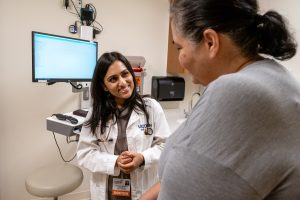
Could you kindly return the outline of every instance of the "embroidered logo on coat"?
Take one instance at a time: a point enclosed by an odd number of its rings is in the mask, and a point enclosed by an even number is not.
[[[151,128],[152,126],[152,124],[139,124],[138,127],[141,131],[144,131],[146,127],[147,128]]]

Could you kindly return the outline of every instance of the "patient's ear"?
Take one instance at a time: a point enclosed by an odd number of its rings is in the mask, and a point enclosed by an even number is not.
[[[217,54],[219,50],[220,46],[220,41],[219,34],[215,31],[212,29],[206,29],[203,33],[203,39],[204,45],[205,45],[209,52],[209,56],[210,58],[214,58]]]

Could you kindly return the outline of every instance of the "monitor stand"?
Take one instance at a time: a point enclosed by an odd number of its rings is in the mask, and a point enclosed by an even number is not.
[[[83,109],[89,109],[91,107],[91,103],[90,88],[90,83],[84,82],[82,82],[83,86],[82,91],[80,94],[80,108]]]
[[[89,109],[91,107],[91,103],[90,88],[90,83],[88,82],[82,82],[78,83],[76,82],[72,82],[72,84],[76,86],[81,85],[82,85],[82,87],[81,89],[77,89],[74,87],[72,87],[72,92],[74,93],[78,93],[79,91],[80,101],[80,108],[83,109]]]

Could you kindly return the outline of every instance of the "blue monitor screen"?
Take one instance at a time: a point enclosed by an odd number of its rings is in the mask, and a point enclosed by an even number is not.
[[[91,81],[94,71],[95,66],[97,61],[98,47],[98,43],[94,41],[90,41],[49,34],[32,31],[32,82],[66,82],[73,81],[71,82],[82,81]]]

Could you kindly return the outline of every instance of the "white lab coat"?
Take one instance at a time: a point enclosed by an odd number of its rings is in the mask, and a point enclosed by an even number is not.
[[[126,131],[129,151],[133,151],[142,153],[145,161],[145,165],[137,169],[131,173],[132,191],[132,200],[138,200],[142,193],[158,181],[158,176],[157,172],[158,162],[165,143],[153,144],[154,138],[166,139],[171,134],[163,111],[160,105],[155,99],[145,98],[145,100],[149,114],[149,122],[152,126],[153,131],[153,135],[144,135],[144,125],[147,124],[146,118],[144,114],[136,112],[133,110],[128,123]],[[92,172],[92,175],[90,183],[91,200],[107,200],[107,185],[108,175],[119,175],[120,171],[115,165],[118,156],[114,154],[115,143],[118,135],[118,128],[116,123],[108,127],[104,136],[101,136],[103,142],[97,142],[97,138],[90,133],[90,127],[82,127],[78,144],[77,155],[79,165],[87,169]],[[87,119],[88,119],[91,113],[90,110]]]

